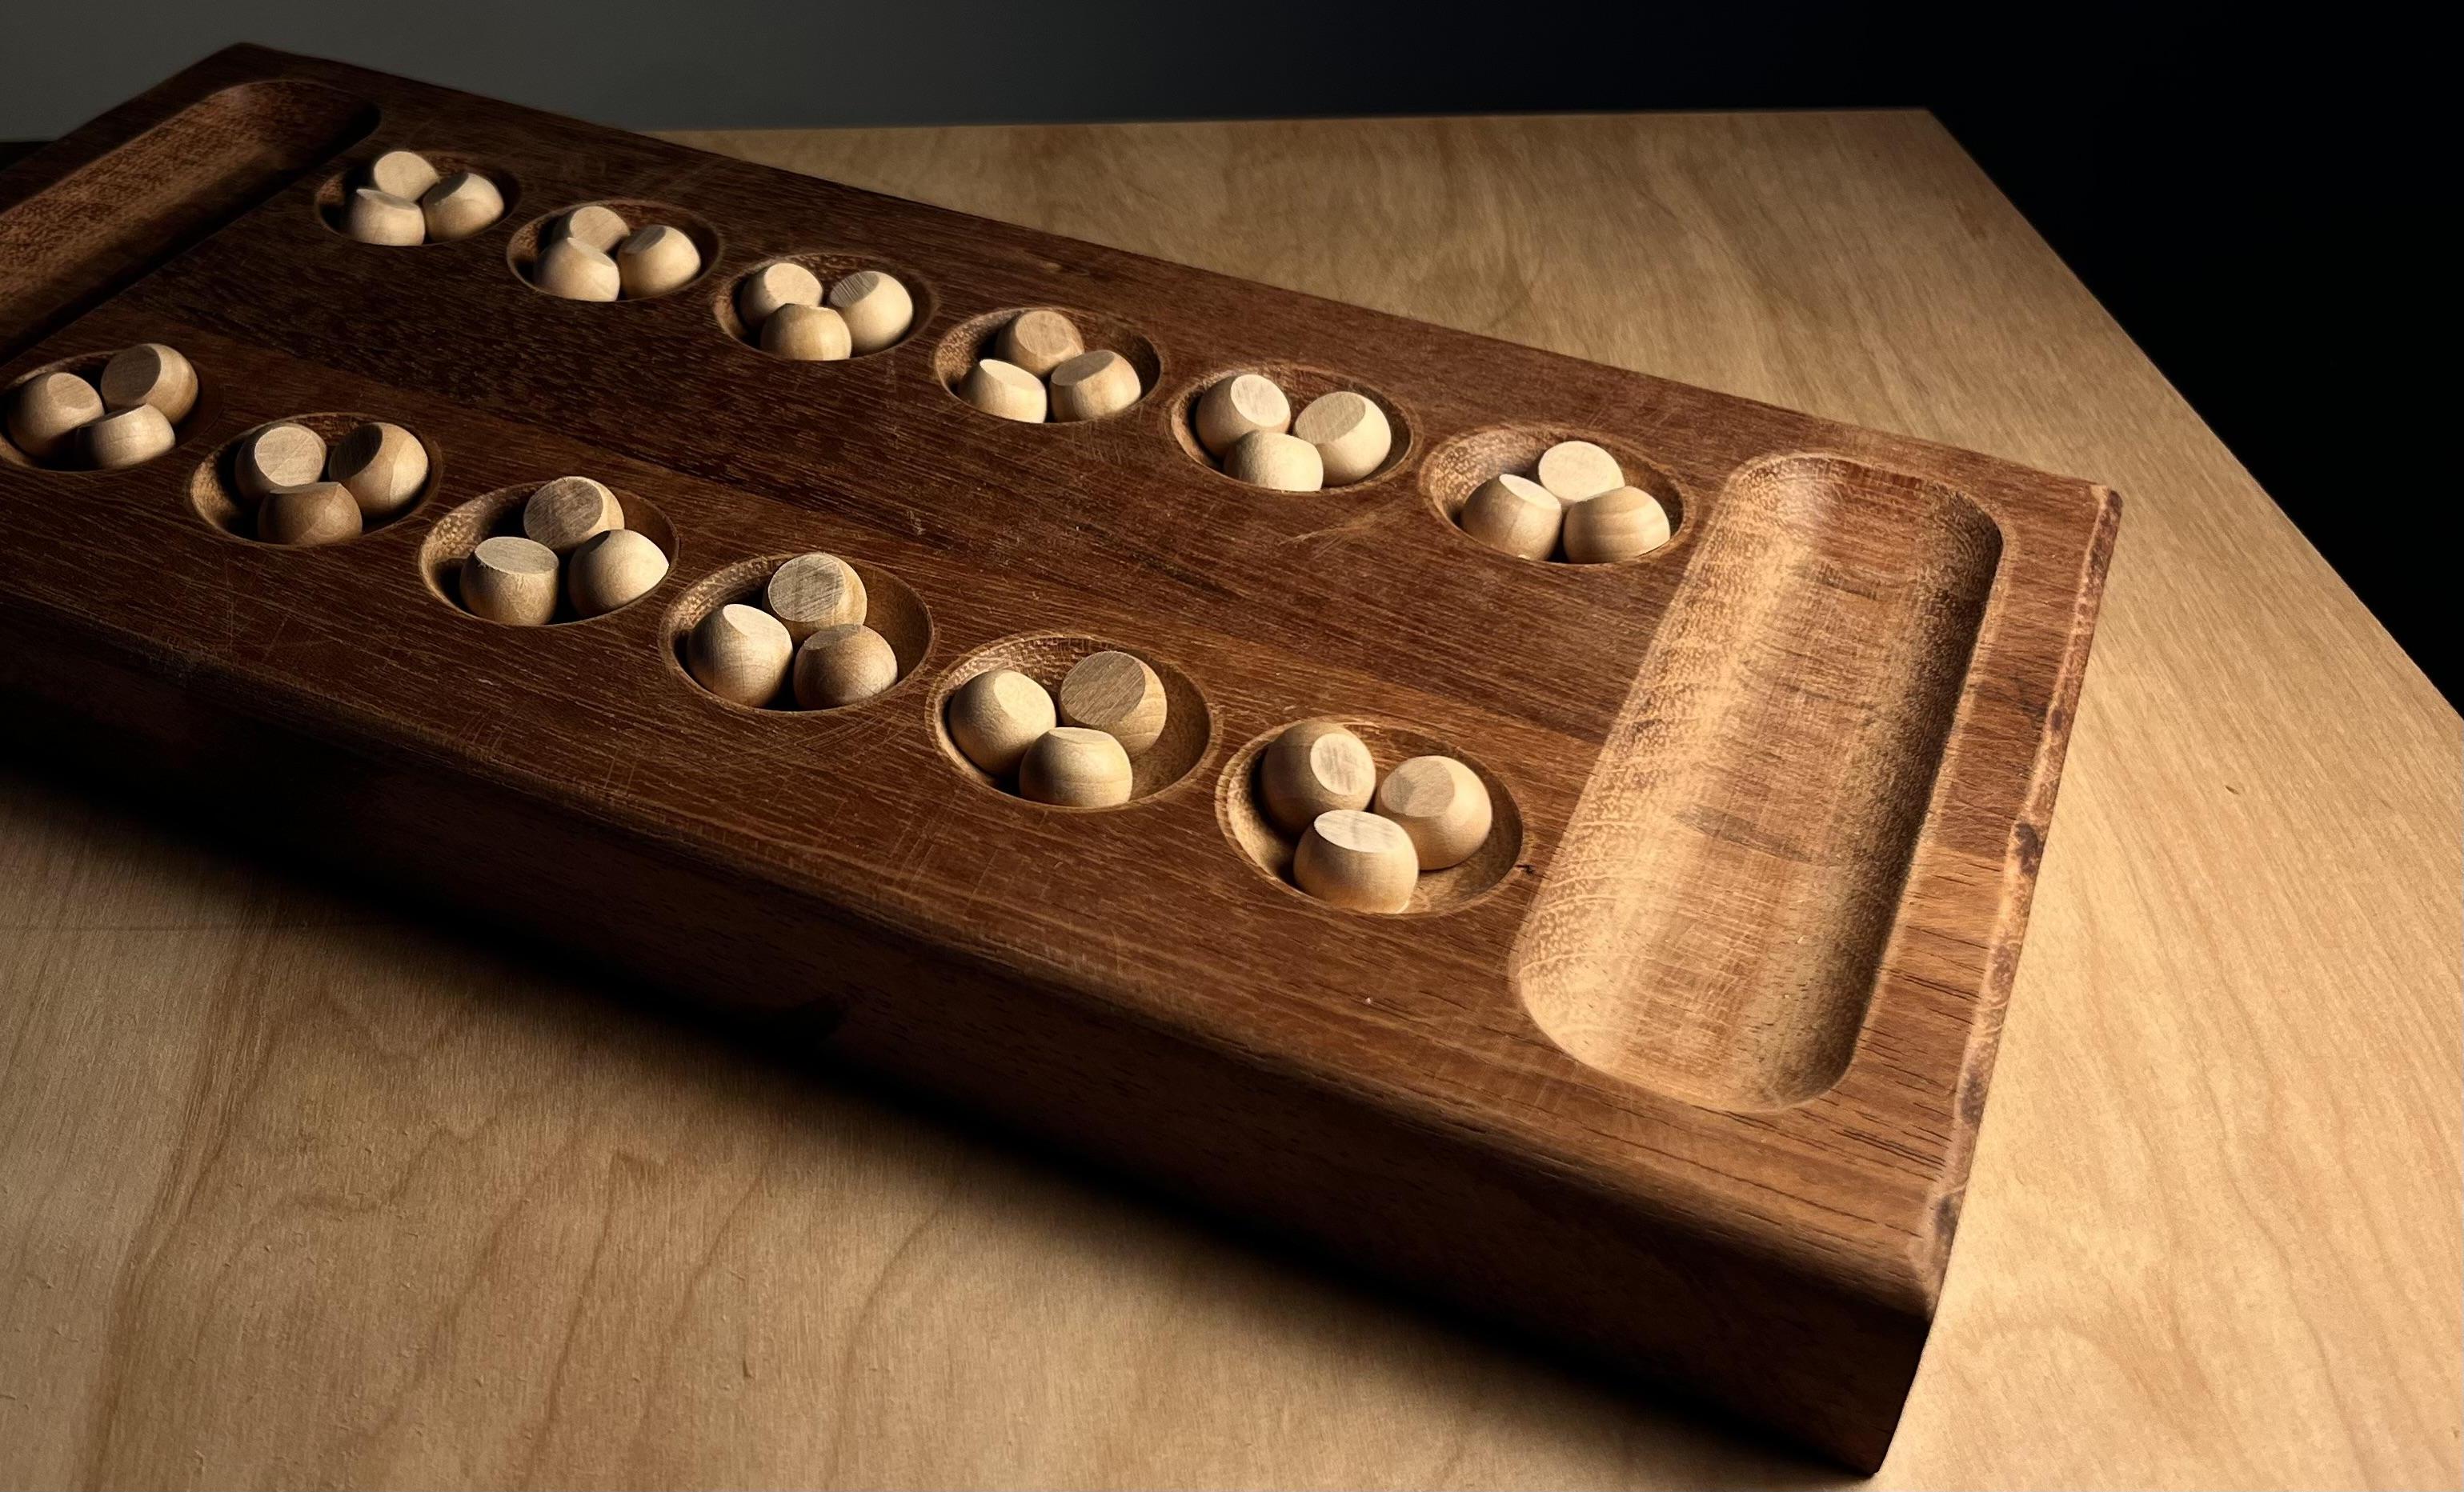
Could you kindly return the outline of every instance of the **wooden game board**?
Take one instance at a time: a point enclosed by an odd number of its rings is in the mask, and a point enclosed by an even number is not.
[[[742,1011],[768,1039],[887,1072],[1598,1359],[1756,1418],[1865,1467],[1879,1462],[1915,1370],[1947,1255],[2119,507],[2110,491],[1987,458],[741,164],[363,71],[245,47],[218,55],[0,175],[0,385],[151,340],[188,353],[205,387],[170,455],[113,473],[0,462],[0,679],[21,734],[177,805],[308,853],[356,882],[521,930],[595,963]],[[1249,800],[1255,752],[1286,724],[1318,716],[1353,721],[1381,760],[1444,749],[1481,771],[1501,810],[1489,848],[1390,918],[1326,908],[1287,885]],[[1054,810],[1000,790],[949,748],[937,710],[953,684],[995,662],[1049,677],[1097,644],[1137,651],[1171,684],[1180,733],[1119,809]],[[787,555],[844,554],[905,622],[901,683],[841,712],[747,711],[700,691],[678,663],[681,633]],[[605,618],[526,630],[478,622],[450,599],[459,553],[532,484],[571,472],[605,480],[675,561],[656,592]],[[308,415],[399,422],[434,456],[421,505],[351,544],[295,551],[235,535],[222,486],[231,442],[264,422]],[[1397,427],[1397,456],[1367,483],[1307,495],[1251,490],[1204,465],[1185,432],[1194,394],[1233,368],[1373,394]],[[1676,537],[1647,558],[1602,567],[1524,561],[1478,546],[1448,519],[1471,486],[1567,435],[1597,440],[1665,499]],[[1079,425],[1013,426],[972,410],[948,386],[1007,314],[1056,306],[1138,364],[1149,392],[1126,413]],[[786,363],[744,344],[728,297],[737,275],[780,254],[893,272],[916,291],[917,326],[896,348],[841,363]],[[520,277],[547,214],[604,199],[688,227],[710,265],[686,291],[644,302],[565,303]],[[334,232],[326,212],[347,170],[396,145],[485,167],[512,188],[504,221],[463,243],[378,249]]]

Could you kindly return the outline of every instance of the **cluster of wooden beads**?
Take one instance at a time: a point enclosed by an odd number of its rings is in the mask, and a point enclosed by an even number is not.
[[[701,252],[688,233],[674,226],[655,224],[634,229],[620,213],[604,204],[588,204],[553,217],[541,230],[539,255],[531,273],[532,282],[540,290],[562,298],[601,302],[664,296],[693,280],[702,270]]]
[[[125,348],[111,357],[95,382],[69,372],[45,372],[18,386],[6,415],[9,437],[27,457],[39,464],[116,470],[136,466],[169,451],[177,442],[176,427],[193,408],[200,391],[196,372],[186,357],[167,345],[148,342]]]
[[[863,580],[847,561],[824,552],[791,558],[774,572],[759,594],[760,602],[727,603],[715,608],[687,634],[684,651],[688,669],[707,690],[729,701],[753,708],[784,708],[783,699],[805,710],[825,710],[859,703],[884,691],[898,681],[901,665],[891,643],[867,624],[870,602]]]
[[[904,338],[913,323],[914,308],[912,295],[901,281],[883,271],[860,270],[837,279],[825,293],[818,274],[802,263],[781,258],[763,265],[745,275],[737,288],[736,304],[747,337],[765,351],[790,361],[837,361],[883,350]]]
[[[535,626],[554,621],[561,592],[575,617],[586,619],[619,608],[653,589],[668,573],[670,559],[653,538],[627,527],[623,506],[608,487],[585,476],[563,476],[542,484],[522,504],[519,534],[483,538],[461,564],[458,587],[464,605],[476,616],[510,625]]]
[[[243,508],[253,514],[253,535],[262,541],[306,548],[357,538],[366,528],[400,514],[417,499],[430,470],[426,447],[407,429],[391,423],[369,421],[356,426],[329,450],[322,437],[302,424],[284,422],[265,427],[245,437],[232,455],[231,481]]]
[[[1290,727],[1269,744],[1260,759],[1258,783],[1266,818],[1297,842],[1292,863],[1292,878],[1306,892],[1335,905],[1363,911],[1397,912],[1408,906],[1421,873],[1456,867],[1479,850],[1490,832],[1494,809],[1485,783],[1468,766],[1447,756],[1421,756],[1400,762],[1380,781],[1369,748],[1355,734],[1329,721],[1307,721]]]
[[[1070,667],[1055,695],[1036,680],[1015,669],[1001,667],[974,675],[951,694],[945,712],[950,737],[969,761],[1031,801],[1069,807],[1109,807],[1129,801],[1134,780],[1133,759],[1151,750],[1163,734],[1169,717],[1168,697],[1160,676],[1146,662],[1125,651],[1106,650],[1089,654]]]
[[[1310,402],[1295,419],[1287,393],[1268,377],[1255,372],[1230,375],[1211,385],[1197,401],[1191,419],[1198,441],[1226,473],[1252,485],[1287,492],[1311,492],[1360,481],[1377,472],[1393,450],[1393,431],[1382,407],[1357,391],[1332,391]]]
[[[976,361],[956,389],[963,400],[988,414],[1023,423],[1083,421],[1116,413],[1135,404],[1145,391],[1136,368],[1118,351],[1087,348],[1078,327],[1057,310],[1025,311],[1009,321],[995,338],[992,355]]]
[[[443,174],[425,157],[408,149],[385,152],[364,169],[341,207],[341,229],[349,237],[363,243],[385,246],[413,246],[428,242],[452,242],[476,234],[500,220],[506,206],[495,183],[483,174],[464,169]]]
[[[1553,444],[1540,456],[1532,475],[1504,472],[1480,485],[1466,499],[1457,520],[1465,532],[1503,552],[1532,560],[1555,559],[1573,563],[1601,563],[1636,558],[1658,548],[1671,536],[1667,515],[1657,498],[1640,488],[1629,485],[1615,456],[1593,442],[1574,440]]]

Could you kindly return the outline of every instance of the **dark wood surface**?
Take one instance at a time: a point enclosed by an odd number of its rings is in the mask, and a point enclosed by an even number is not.
[[[1,467],[11,681],[77,748],[378,883],[401,882],[773,1022],[781,1040],[847,1056],[1004,1115],[1872,1465],[1887,1443],[1938,1291],[2113,529],[2111,494],[1986,458],[841,187],[332,65],[245,50],[223,54],[0,178],[0,380],[144,339],[183,347],[209,388],[171,456],[117,475]],[[1476,757],[1510,793],[1525,839],[1503,881],[1438,913],[1377,921],[1321,908],[1262,875],[1224,830],[1225,761],[1284,723],[1324,713],[1391,723]],[[1037,634],[1112,641],[1178,666],[1207,700],[1207,745],[1182,778],[1120,811],[1056,813],[973,782],[950,760],[927,706],[935,682],[982,649]],[[897,575],[931,610],[931,647],[890,694],[832,715],[750,714],[702,695],[673,664],[671,612],[691,586],[727,566],[821,547]],[[596,475],[656,505],[677,539],[671,579],[642,603],[588,624],[516,632],[463,616],[422,577],[422,545],[459,503],[569,471]],[[434,490],[417,513],[346,547],[286,553],[204,523],[190,491],[231,437],[264,421],[316,410],[393,418],[439,450]],[[1221,371],[1274,362],[1330,369],[1404,414],[1402,458],[1369,485],[1309,497],[1255,494],[1198,465],[1171,428],[1184,394]],[[1454,483],[1554,432],[1595,434],[1661,473],[1682,522],[1666,550],[1621,567],[1542,567],[1482,551],[1441,517]],[[978,318],[1030,304],[1101,312],[1152,345],[1159,379],[1133,411],[1082,427],[1010,427],[976,414],[939,386],[935,351]],[[917,287],[919,326],[897,349],[842,365],[780,364],[729,337],[719,304],[734,275],[770,256],[860,254]],[[544,212],[605,196],[671,204],[711,230],[716,263],[687,291],[645,304],[564,304],[520,282],[506,251]],[[335,169],[397,143],[485,160],[518,184],[506,222],[464,244],[384,251],[339,238],[313,207]],[[204,184],[159,203],[109,188],[130,178]],[[269,76],[314,79],[206,102],[221,87]]]

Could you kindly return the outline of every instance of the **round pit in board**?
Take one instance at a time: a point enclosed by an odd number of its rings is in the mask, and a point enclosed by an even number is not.
[[[913,676],[931,650],[933,624],[917,592],[890,572],[860,559],[821,551],[758,558],[732,564],[688,587],[671,609],[665,624],[670,659],[701,691],[740,709],[784,713],[827,712],[877,700]]]
[[[718,254],[717,233],[698,215],[670,205],[639,199],[608,199],[573,205],[529,222],[516,231],[508,248],[508,263],[525,283],[550,296],[588,302],[655,300],[684,289],[699,279]]]
[[[227,444],[192,473],[190,504],[207,524],[236,538],[293,547],[317,547],[348,541],[385,527],[414,512],[435,488],[440,464],[433,449],[403,424],[362,413],[315,411],[255,427]]]
[[[1365,718],[1328,716],[1292,722],[1255,738],[1232,757],[1219,782],[1218,810],[1226,837],[1263,874],[1291,891],[1347,911],[1383,913],[1448,911],[1480,898],[1513,871],[1522,848],[1522,820],[1510,793],[1477,758],[1423,732]]]
[[[767,257],[722,288],[714,299],[714,317],[731,339],[786,362],[842,362],[895,348],[931,316],[931,306],[921,279],[912,271],[860,254],[815,251]]]
[[[437,520],[421,546],[421,570],[435,597],[466,615],[505,625],[533,626],[586,621],[617,612],[655,591],[671,572],[677,556],[676,538],[667,518],[646,498],[585,476],[575,475],[504,488],[463,503]]]
[[[1182,450],[1199,464],[1251,487],[1266,491],[1303,493],[1344,490],[1379,479],[1396,470],[1411,450],[1411,427],[1398,406],[1377,390],[1332,371],[1296,363],[1276,363],[1221,370],[1183,389],[1175,402],[1172,424]]]
[[[18,464],[56,471],[119,471],[143,464],[174,449],[200,402],[202,387],[196,369],[183,354],[166,344],[145,341],[106,354],[92,354],[49,364],[23,376],[0,395],[0,426],[7,431],[0,451]]]
[[[1499,426],[1445,441],[1430,452],[1422,468],[1422,488],[1437,511],[1451,526],[1487,548],[1527,560],[1575,564],[1609,564],[1662,553],[1682,529],[1685,505],[1673,477],[1632,447],[1606,436],[1544,426]]]
[[[452,243],[477,236],[502,221],[518,194],[511,175],[456,151],[385,150],[328,177],[315,198],[319,219],[331,230],[363,244],[391,247]]]
[[[931,704],[935,733],[946,756],[962,774],[989,789],[1053,807],[1097,809],[1136,802],[1181,780],[1204,758],[1212,736],[1211,713],[1193,681],[1173,665],[1150,652],[1085,636],[1046,633],[1006,638],[970,654],[941,675]]]
[[[1023,424],[1083,423],[1107,418],[1136,406],[1155,385],[1163,369],[1154,342],[1118,317],[1068,307],[1034,306],[1006,309],[972,318],[944,336],[935,352],[935,376],[955,397],[986,415]]]

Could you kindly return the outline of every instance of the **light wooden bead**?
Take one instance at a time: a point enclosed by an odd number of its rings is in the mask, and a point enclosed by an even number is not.
[[[1048,376],[1056,367],[1086,351],[1080,332],[1067,317],[1050,310],[1032,310],[1014,318],[997,337],[993,355],[1039,379]]]
[[[957,391],[966,402],[987,414],[1023,423],[1043,423],[1049,407],[1045,383],[1023,367],[996,359],[980,359],[963,378]]]
[[[569,240],[605,254],[611,254],[632,232],[626,219],[613,209],[602,205],[593,204],[578,208],[552,221],[543,236],[546,241]]]
[[[1144,390],[1135,368],[1118,352],[1102,349],[1083,353],[1057,365],[1049,376],[1052,418],[1057,421],[1076,421],[1099,418],[1129,407],[1139,399]]]
[[[348,489],[365,518],[380,519],[398,513],[416,499],[429,475],[429,464],[426,448],[407,428],[385,422],[363,422],[333,448],[326,469],[327,477]]]
[[[35,376],[17,389],[8,413],[8,429],[11,440],[30,459],[49,460],[74,450],[77,431],[105,415],[105,402],[93,384],[72,373],[55,372]]]
[[[459,588],[466,609],[488,620],[517,625],[542,625],[553,620],[558,599],[559,559],[548,547],[522,537],[501,536],[483,539],[460,566]]]
[[[568,554],[596,534],[625,527],[624,508],[611,491],[603,484],[584,476],[562,476],[541,484],[525,502],[520,522],[524,535],[561,557]]]
[[[913,319],[913,304],[908,289],[896,278],[882,272],[869,270],[853,273],[831,286],[826,302],[845,318],[855,354],[867,354],[890,346],[905,336]]]
[[[1122,743],[1104,731],[1061,725],[1038,737],[1026,750],[1019,765],[1020,796],[1044,803],[1073,807],[1108,807],[1128,801],[1133,782],[1133,770]]]
[[[1466,501],[1459,519],[1462,529],[1483,542],[1506,553],[1534,560],[1545,560],[1556,548],[1562,524],[1564,504],[1542,485],[1512,473],[1504,473],[1482,484]]]
[[[177,434],[161,410],[147,404],[110,414],[82,428],[89,463],[98,469],[116,470],[138,466],[169,451],[177,443]]]
[[[1565,503],[1583,501],[1625,485],[1624,475],[1614,456],[1595,443],[1579,440],[1557,443],[1543,453],[1535,469],[1540,484]]]
[[[481,232],[501,219],[505,207],[500,189],[488,175],[460,170],[434,185],[419,199],[429,240],[440,242],[459,241]]]
[[[1219,381],[1202,394],[1192,414],[1193,428],[1202,448],[1221,460],[1244,436],[1262,430],[1280,434],[1290,430],[1291,411],[1287,398],[1279,386],[1263,375],[1245,372]]]
[[[829,709],[857,703],[880,693],[898,681],[899,664],[893,649],[882,635],[860,624],[845,624],[821,629],[807,638],[798,649],[794,662],[793,688],[798,703],[805,709]]]
[[[650,298],[670,294],[690,282],[701,272],[701,254],[686,232],[668,225],[655,225],[638,230],[620,246],[616,257],[624,296],[632,298]]]
[[[407,150],[392,150],[382,155],[367,168],[367,185],[389,195],[415,202],[439,182],[439,171],[429,160],[417,152]]]
[[[1259,787],[1268,818],[1287,834],[1300,834],[1320,815],[1337,809],[1365,809],[1371,802],[1376,780],[1375,765],[1367,745],[1350,731],[1326,721],[1305,721],[1288,728],[1265,750],[1259,765]]]
[[[620,298],[624,280],[616,262],[605,253],[577,239],[560,239],[544,247],[534,268],[534,284],[552,296],[578,301],[609,302]]]
[[[1058,725],[1053,699],[1040,683],[1014,669],[997,669],[974,676],[953,692],[946,707],[946,724],[953,741],[969,760],[987,773],[1000,778],[1015,770],[1030,745]]]
[[[775,356],[793,361],[841,361],[852,356],[852,340],[845,319],[832,308],[789,303],[776,310],[759,327],[759,346]]]
[[[795,643],[778,618],[755,605],[730,603],[712,611],[687,635],[686,655],[688,670],[711,692],[739,705],[761,707],[775,700],[786,683],[796,650]]]
[[[304,486],[321,478],[328,454],[322,438],[304,426],[286,422],[266,427],[248,438],[234,456],[233,483],[243,496],[257,501],[275,490]]]
[[[765,603],[798,643],[827,627],[868,621],[869,596],[861,577],[845,560],[827,553],[811,553],[787,560],[770,578],[764,591]]]
[[[189,361],[175,349],[161,343],[144,342],[123,349],[109,360],[97,384],[106,407],[117,411],[150,404],[175,425],[192,411],[199,393],[199,380]]]
[[[1392,430],[1384,412],[1375,402],[1356,392],[1341,391],[1324,395],[1308,406],[1292,423],[1292,433],[1316,448],[1322,459],[1325,484],[1338,487],[1360,481],[1376,472],[1393,448]]]
[[[1233,445],[1224,461],[1224,471],[1236,479],[1263,488],[1290,492],[1317,492],[1324,486],[1323,461],[1316,448],[1294,435],[1263,430],[1248,434]]]
[[[1648,493],[1629,485],[1567,506],[1561,538],[1567,560],[1580,563],[1613,562],[1649,553],[1667,541],[1671,532],[1668,518],[1660,501]]]
[[[1355,810],[1332,810],[1317,817],[1300,838],[1292,865],[1294,880],[1305,891],[1331,905],[1361,911],[1390,913],[1405,911],[1417,886],[1419,868],[1412,840],[1400,825],[1385,818]]]
[[[740,280],[736,296],[738,315],[747,327],[759,329],[776,311],[788,304],[818,307],[823,291],[818,277],[803,265],[788,260],[779,260],[759,267]]]
[[[255,535],[261,541],[306,548],[340,542],[359,537],[364,528],[361,508],[346,488],[336,482],[319,481],[272,492],[259,503],[255,517]]]
[[[1375,812],[1398,824],[1412,841],[1421,871],[1442,869],[1461,864],[1482,846],[1490,832],[1493,809],[1488,790],[1477,774],[1459,760],[1440,755],[1412,757],[1394,768],[1380,784],[1375,795]]]
[[[355,188],[344,208],[344,232],[360,243],[386,246],[414,246],[426,241],[426,220],[418,202],[371,187]]]
[[[619,528],[596,534],[575,548],[565,562],[566,594],[576,615],[587,618],[615,610],[647,594],[664,579],[671,565],[666,554],[649,537],[634,530]]]
[[[1057,691],[1058,718],[1065,724],[1101,730],[1116,738],[1133,757],[1149,750],[1163,732],[1168,718],[1168,699],[1161,679],[1150,666],[1132,654],[1114,649],[1089,654],[1067,670]]]

